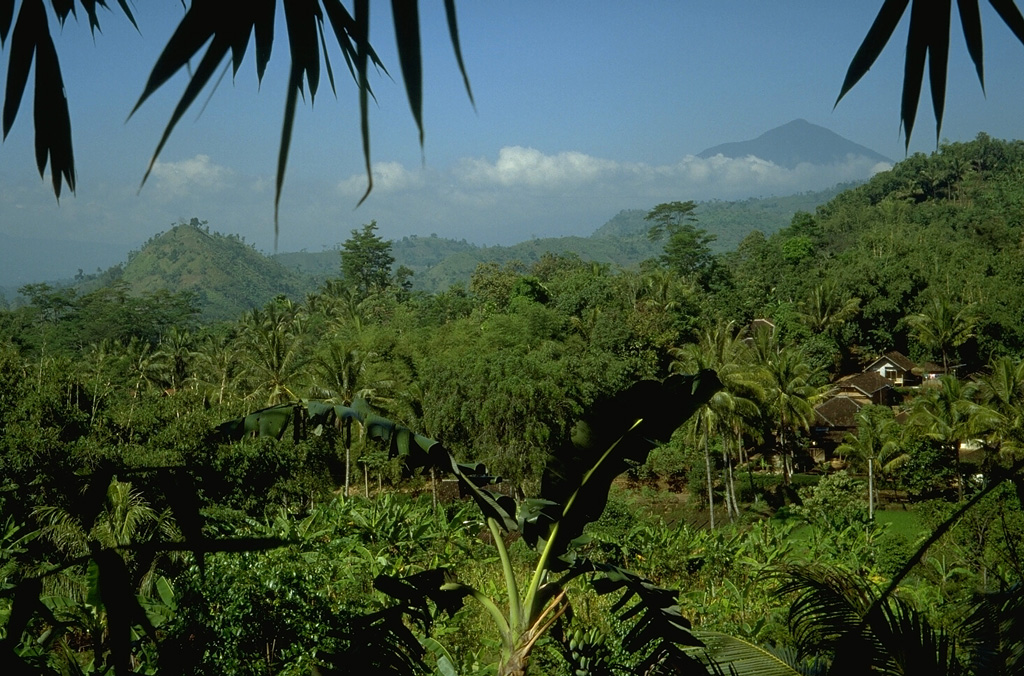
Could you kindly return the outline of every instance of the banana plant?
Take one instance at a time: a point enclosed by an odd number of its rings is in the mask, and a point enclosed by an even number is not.
[[[571,608],[570,582],[583,578],[600,594],[620,593],[614,611],[635,622],[624,640],[624,649],[643,654],[643,672],[656,664],[699,665],[686,649],[704,645],[690,632],[690,623],[681,615],[674,591],[663,589],[619,567],[588,559],[581,551],[584,527],[602,515],[612,482],[633,463],[642,463],[655,446],[662,443],[722,386],[712,370],[695,375],[674,375],[663,381],[641,381],[613,397],[595,405],[574,428],[570,439],[550,455],[542,479],[540,496],[519,502],[483,487],[490,480],[483,465],[460,463],[443,445],[373,413],[366,403],[356,400],[351,407],[308,401],[268,408],[222,425],[219,432],[236,439],[248,434],[269,434],[283,439],[290,430],[295,439],[326,426],[349,426],[358,421],[368,438],[384,444],[392,457],[400,457],[407,468],[434,468],[454,475],[482,512],[497,551],[506,598],[495,600],[480,590],[458,581],[450,570],[435,578],[443,581],[439,589],[426,590],[421,583],[413,586],[434,600],[472,599],[481,604],[493,621],[501,646],[498,676],[525,675],[533,647]],[[508,543],[520,538],[536,552],[535,565],[529,574],[520,579],[513,566]],[[392,578],[378,578],[375,585],[387,594],[398,588],[404,591],[395,595],[408,608],[426,601],[426,596],[413,603],[406,585]]]

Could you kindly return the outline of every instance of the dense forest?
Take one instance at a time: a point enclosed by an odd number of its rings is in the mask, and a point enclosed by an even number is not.
[[[372,223],[352,233],[338,252],[337,276],[297,301],[284,296],[234,319],[201,319],[196,292],[128,291],[125,280],[82,292],[39,284],[23,288],[28,304],[0,312],[0,646],[11,673],[325,674],[329,673],[520,674],[837,673],[1010,674],[1024,671],[1021,586],[1024,570],[1024,144],[980,137],[906,160],[770,233],[755,229],[733,249],[720,251],[692,201],[656,205],[644,225],[660,253],[639,265],[623,268],[550,252],[531,262],[478,263],[469,282],[433,294],[418,290]]]

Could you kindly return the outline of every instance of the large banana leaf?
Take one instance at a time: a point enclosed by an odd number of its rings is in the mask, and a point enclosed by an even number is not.
[[[721,383],[713,371],[705,370],[693,375],[673,375],[663,381],[645,380],[637,383],[610,399],[597,403],[574,428],[570,442],[549,457],[542,480],[541,496],[546,502],[540,511],[545,518],[534,518],[523,537],[532,544],[549,538],[556,523],[559,531],[550,554],[555,559],[565,554],[570,542],[581,535],[585,525],[599,518],[605,508],[612,481],[634,464],[642,464],[652,449],[668,440],[672,434],[720,389]]]

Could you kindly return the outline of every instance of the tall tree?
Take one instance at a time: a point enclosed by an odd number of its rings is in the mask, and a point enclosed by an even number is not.
[[[980,405],[975,401],[976,385],[963,383],[952,376],[944,375],[939,378],[939,387],[929,388],[912,401],[910,421],[926,436],[937,442],[948,455],[955,468],[958,498],[964,500],[963,479],[960,464],[960,449],[963,442],[985,433],[999,420],[991,409]]]
[[[956,355],[956,349],[974,336],[978,323],[977,307],[973,304],[958,306],[942,295],[935,295],[925,305],[921,312],[907,317],[907,322],[918,341],[927,348],[937,350],[941,355],[944,374],[949,374],[949,358]]]
[[[831,337],[846,322],[854,318],[860,309],[860,299],[843,293],[834,282],[826,281],[812,289],[807,298],[799,303],[799,319],[813,334],[824,334]]]
[[[784,481],[789,484],[794,470],[794,450],[796,439],[795,435],[800,430],[807,431],[814,417],[812,401],[818,391],[810,383],[816,373],[799,348],[791,346],[766,351],[762,365],[767,377],[767,395],[770,408],[774,413],[779,451],[783,458]]]
[[[654,242],[668,236],[661,260],[666,267],[684,278],[696,281],[701,280],[712,264],[713,259],[710,246],[717,236],[708,234],[704,229],[695,226],[696,218],[693,213],[696,208],[695,201],[675,202],[658,204],[646,214],[645,219],[653,224],[648,233],[649,238]]]
[[[994,360],[990,367],[990,373],[981,379],[978,385],[978,394],[982,403],[1000,418],[998,423],[992,427],[993,443],[999,454],[1012,457],[1018,455],[1024,448],[1024,360],[1004,356]]]
[[[732,517],[739,517],[733,473],[733,455],[730,450],[740,451],[745,421],[757,416],[760,412],[757,402],[763,395],[764,373],[752,362],[752,352],[739,336],[733,322],[705,329],[699,334],[698,341],[673,351],[674,360],[669,370],[686,372],[713,369],[717,374],[723,386],[694,415],[690,423],[691,437],[704,452],[711,528],[715,528],[712,467],[709,444],[711,436],[718,436],[721,442],[723,465],[723,481],[728,514]]]
[[[353,230],[349,239],[344,242],[341,252],[341,271],[344,283],[354,289],[363,297],[385,289],[392,283],[392,266],[395,260],[392,254],[392,246],[390,242],[383,239],[376,234],[377,228],[376,220],[363,226],[362,230]]]
[[[895,421],[889,408],[877,406],[864,406],[856,415],[857,429],[856,433],[847,433],[842,444],[837,449],[837,453],[852,455],[866,463],[868,472],[868,495],[869,519],[873,520],[876,502],[875,475],[878,463],[885,464],[889,470],[908,458],[904,455],[900,455]]]

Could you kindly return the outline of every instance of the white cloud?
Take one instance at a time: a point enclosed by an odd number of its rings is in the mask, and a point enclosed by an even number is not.
[[[407,169],[399,162],[379,162],[372,165],[373,187],[373,193],[388,193],[419,188],[424,185],[425,179],[422,171],[414,172]],[[338,188],[344,195],[359,198],[365,193],[367,186],[367,177],[361,173],[345,179],[338,184]]]
[[[150,180],[154,183],[154,189],[163,197],[181,197],[197,191],[212,192],[224,189],[233,174],[232,170],[213,163],[208,155],[198,154],[191,158],[176,162],[154,162]]]
[[[331,212],[331,221],[349,228],[376,218],[388,237],[428,232],[484,243],[511,243],[530,236],[587,235],[620,210],[631,208],[646,209],[661,202],[677,200],[743,199],[758,196],[785,195],[830,187],[838,183],[864,179],[889,166],[860,157],[848,157],[844,162],[826,166],[805,164],[789,169],[757,157],[736,158],[687,156],[674,163],[657,165],[640,162],[619,162],[570,151],[547,155],[535,149],[516,146],[499,149],[496,159],[464,158],[448,170],[407,169],[395,161],[374,164],[375,188],[364,205],[352,212],[352,207],[366,190],[366,176],[357,173],[337,185],[346,198],[327,205],[320,194],[309,196],[321,217]]]
[[[597,158],[575,151],[562,152],[555,155],[545,155],[536,149],[514,146],[502,148],[495,164],[480,158],[462,160],[455,172],[458,179],[473,184],[493,184],[509,187],[524,187],[560,189],[592,182],[617,170],[619,165],[614,161]]]

